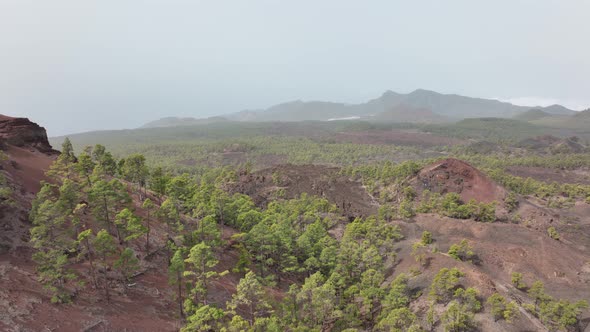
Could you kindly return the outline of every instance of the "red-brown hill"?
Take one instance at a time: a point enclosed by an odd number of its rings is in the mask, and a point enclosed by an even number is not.
[[[241,174],[238,181],[229,188],[229,192],[237,192],[251,196],[257,205],[264,206],[271,200],[281,198],[291,199],[299,196],[303,193],[323,197],[340,208],[343,214],[351,218],[371,215],[377,213],[378,205],[359,182],[350,180],[350,178],[339,173],[340,168],[317,165],[295,165],[287,164],[276,166],[247,174]]]
[[[417,193],[420,194],[425,190],[442,194],[453,192],[460,194],[462,201],[467,202],[472,199],[480,202],[502,202],[506,194],[506,190],[497,184],[483,173],[466,162],[452,158],[448,158],[434,163],[423,168],[410,182],[415,188]]]

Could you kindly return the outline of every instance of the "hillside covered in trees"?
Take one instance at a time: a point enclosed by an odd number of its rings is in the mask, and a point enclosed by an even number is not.
[[[64,139],[59,154],[35,141],[6,140],[4,146],[3,212],[13,216],[12,236],[20,241],[3,241],[0,304],[8,309],[0,317],[0,327],[7,329],[108,331],[112,330],[189,331],[521,331],[526,330],[581,331],[588,325],[590,289],[590,175],[588,150],[583,139],[571,138],[581,149],[554,148],[562,139],[530,137],[531,142],[551,142],[547,146],[531,148],[516,140],[487,141],[475,136],[456,138],[403,127],[386,129],[361,122],[330,124],[217,124],[82,135]],[[23,172],[34,172],[36,185],[23,188]],[[356,133],[353,140],[344,143],[342,133]],[[36,163],[26,163],[23,154],[37,157]]]

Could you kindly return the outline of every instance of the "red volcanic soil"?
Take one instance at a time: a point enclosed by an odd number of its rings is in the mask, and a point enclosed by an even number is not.
[[[284,198],[288,199],[297,197],[304,193],[323,197],[339,208],[343,214],[349,217],[366,216],[377,213],[378,205],[359,182],[350,180],[347,176],[339,175],[339,168],[317,165],[292,165],[288,164],[273,167],[247,174],[241,174],[239,180],[228,188],[230,192],[238,192],[251,196],[256,204],[264,207],[271,199]],[[277,196],[280,191],[285,193],[281,196]],[[274,173],[276,181],[272,179]]]
[[[7,164],[4,168],[13,178],[15,182],[20,184],[27,193],[36,193],[40,188],[40,181],[46,179],[45,174],[56,157],[40,152],[14,146],[8,146],[5,151],[6,154],[11,162]]]
[[[57,154],[48,143],[45,130],[41,127],[27,119],[9,117],[0,115],[0,148],[4,152],[6,159],[0,161],[0,171],[6,182],[3,184],[11,190],[11,204],[5,204],[4,200],[0,204],[0,253],[7,252],[19,247],[28,245],[29,227],[28,216],[32,199],[40,187],[40,181],[45,179],[44,175],[55,158]]]
[[[425,189],[442,194],[453,192],[460,194],[463,201],[467,202],[472,199],[481,202],[491,202],[493,201],[502,202],[506,194],[506,191],[480,171],[463,161],[453,158],[449,158],[434,163],[422,169],[415,178],[411,181],[419,195]]]
[[[166,274],[156,270],[150,270],[134,279],[132,286],[112,288],[112,301],[108,304],[104,299],[103,290],[92,287],[89,282],[77,294],[72,304],[51,304],[45,291],[38,282],[35,270],[35,264],[27,258],[14,255],[0,255],[0,311],[9,308],[4,314],[0,314],[0,330],[5,331],[149,331],[177,331],[180,325],[174,316],[175,308]],[[2,324],[12,328],[4,330]]]
[[[347,142],[358,144],[381,144],[402,145],[428,147],[437,146],[452,146],[465,143],[465,141],[459,139],[435,135],[430,133],[408,130],[389,130],[387,131],[366,131],[344,132],[335,134],[332,138],[338,141]]]

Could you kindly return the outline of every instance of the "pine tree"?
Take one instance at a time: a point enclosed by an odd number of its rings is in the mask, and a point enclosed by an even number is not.
[[[68,222],[67,216],[63,212],[60,204],[53,202],[50,198],[51,185],[46,184],[39,194],[37,198],[33,203],[33,208],[31,212],[31,219],[33,226],[30,231],[31,235],[31,242],[36,251],[33,255],[33,259],[37,264],[37,270],[39,274],[39,280],[52,295],[52,302],[68,302],[70,295],[65,286],[67,281],[74,280],[76,276],[72,271],[67,268],[69,261],[67,253],[72,251],[75,246],[75,242],[71,239],[71,229]],[[43,197],[48,199],[40,201]]]
[[[127,193],[123,184],[115,178],[110,181],[100,180],[94,182],[88,194],[92,209],[92,213],[98,221],[103,223],[111,233],[114,227],[119,242],[122,242],[123,238],[120,233],[120,230],[115,223],[115,214],[130,203],[130,198]]]
[[[436,302],[443,302],[450,299],[453,294],[455,289],[459,286],[460,279],[465,274],[456,268],[443,268],[438,272],[433,281],[431,285],[429,296]]]
[[[170,177],[165,173],[161,167],[157,167],[151,172],[149,180],[149,186],[151,190],[155,193],[158,200],[161,204],[161,198],[166,194],[166,190],[169,180],[170,182]]]
[[[93,244],[97,254],[101,259],[102,266],[104,270],[104,284],[105,294],[107,301],[110,301],[110,297],[108,277],[108,271],[111,267],[109,260],[116,252],[116,246],[114,238],[104,229],[98,232],[94,240]]]
[[[144,156],[140,154],[134,154],[127,157],[125,161],[124,165],[121,171],[125,179],[135,184],[137,184],[138,192],[141,200],[142,197],[141,188],[145,187],[149,173],[149,169],[147,168],[146,161]]]
[[[494,293],[493,295],[489,297],[486,303],[490,308],[492,316],[494,317],[494,321],[501,319],[505,319],[508,323],[512,322],[512,319],[517,316],[519,312],[517,306],[514,302],[507,302],[505,298],[498,293]]]
[[[188,321],[186,326],[181,329],[181,332],[199,332],[222,331],[222,326],[221,322],[225,315],[225,312],[221,309],[209,305],[205,305],[196,309],[187,319]]]
[[[149,247],[151,228],[151,214],[152,210],[157,206],[148,198],[142,203],[142,208],[146,210],[145,226],[146,230],[145,235],[146,233],[146,243],[145,247],[146,249],[146,253],[149,253]]]
[[[51,178],[57,183],[61,183],[64,178],[72,179],[74,174],[74,167],[76,162],[76,158],[74,154],[73,148],[69,138],[66,138],[62,145],[62,151],[60,155],[55,162],[51,165],[49,170],[46,174]]]
[[[92,157],[88,153],[84,152],[79,155],[77,165],[76,163],[75,169],[77,170],[81,177],[85,179],[89,188],[92,184],[91,177],[93,172],[96,165],[92,160]]]
[[[318,272],[305,279],[300,291],[297,295],[297,301],[300,307],[302,320],[312,328],[316,328],[321,327],[326,320],[332,316],[335,303],[335,291],[333,287],[330,283],[324,283],[324,278],[321,273]]]
[[[177,285],[177,298],[179,309],[179,313],[180,317],[184,317],[183,306],[182,284],[183,280],[183,274],[185,271],[185,262],[181,248],[175,251],[175,252],[170,261],[169,272],[169,285]]]
[[[76,161],[76,159],[71,141],[67,136],[63,141],[62,146],[61,153],[59,159],[63,161],[66,165],[77,162]]]
[[[445,331],[452,332],[464,332],[471,331],[474,326],[474,318],[473,314],[468,310],[454,301],[448,306],[448,307],[445,313],[443,314],[442,319],[444,326]]]
[[[94,263],[92,245],[93,240],[92,239],[92,229],[87,229],[78,234],[77,240],[81,244],[83,249],[78,256],[84,257],[82,256],[87,256],[89,261],[90,269],[92,280],[94,287],[98,287],[98,283],[95,270]]]
[[[410,309],[406,307],[395,309],[388,312],[388,313],[384,318],[380,320],[377,326],[377,330],[382,331],[397,332],[420,331],[419,326],[416,325],[417,317]]]
[[[182,226],[180,217],[180,213],[174,201],[170,197],[163,202],[158,211],[158,215],[161,220],[164,221],[168,228],[168,236],[182,229]]]
[[[192,300],[194,305],[207,305],[207,289],[210,279],[219,276],[219,274],[211,269],[219,263],[215,257],[211,247],[203,242],[200,242],[191,248],[188,256],[185,261],[188,265],[187,269],[183,275],[192,279],[192,285],[191,292]]]
[[[119,271],[124,277],[125,281],[129,281],[136,271],[139,270],[139,260],[136,258],[135,253],[131,248],[125,248],[121,253],[118,258],[114,263],[113,267]]]
[[[130,209],[126,208],[118,213],[115,217],[115,223],[118,228],[124,231],[125,236],[123,241],[130,241],[136,239],[140,237],[147,232],[147,228],[143,224],[140,217],[135,215]]]
[[[64,215],[72,214],[80,200],[80,189],[77,183],[71,180],[66,178],[63,182],[59,189],[59,198],[57,202],[58,206]]]
[[[248,272],[240,281],[238,284],[236,293],[232,294],[232,299],[227,303],[227,307],[235,314],[235,310],[240,306],[244,306],[248,308],[249,320],[250,326],[253,326],[254,321],[257,317],[261,317],[269,311],[271,307],[266,298],[266,294],[262,286],[253,272]]]
[[[92,209],[92,212],[97,221],[102,222],[106,226],[109,231],[111,231],[114,224],[114,205],[116,204],[115,199],[115,192],[109,182],[102,180],[98,180],[92,186],[88,194]]]
[[[92,149],[92,158],[94,162],[98,164],[104,173],[104,174],[112,176],[117,172],[117,164],[110,152],[107,152],[105,146],[98,144]]]
[[[199,241],[211,246],[217,246],[221,244],[221,231],[213,215],[209,215],[198,221],[197,228],[193,232],[193,236],[199,239]]]

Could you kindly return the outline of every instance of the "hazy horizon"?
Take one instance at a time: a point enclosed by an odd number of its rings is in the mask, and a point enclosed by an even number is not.
[[[528,106],[545,106],[556,103],[578,110],[590,107],[590,47],[585,42],[590,31],[586,18],[590,3],[579,0],[565,2],[547,1],[501,1],[483,3],[461,0],[447,2],[421,1],[409,3],[398,1],[337,1],[280,3],[269,1],[232,2],[226,1],[206,2],[170,1],[115,2],[111,0],[89,3],[61,0],[46,2],[8,0],[0,3],[0,114],[28,117],[47,128],[50,136],[102,129],[133,128],[159,118],[171,116],[205,117],[267,107],[294,99],[358,103],[377,97],[386,90],[407,93],[419,88],[480,98],[492,98]]]

